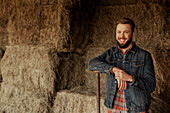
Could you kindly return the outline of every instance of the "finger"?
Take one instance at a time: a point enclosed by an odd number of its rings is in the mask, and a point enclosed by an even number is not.
[[[123,89],[124,85],[123,81],[121,79],[121,91]]]
[[[117,76],[116,75],[115,79],[119,79],[121,77]]]
[[[126,82],[122,81],[122,91],[125,87],[125,83]]]
[[[115,76],[119,76],[119,73],[117,72],[115,72]]]
[[[113,72],[115,72],[119,70],[119,68],[115,67],[113,68]]]
[[[120,87],[120,83],[119,79],[117,79],[118,83],[118,89]]]
[[[123,75],[122,72],[119,72],[119,78],[120,76],[121,80]]]
[[[125,81],[125,89],[124,87],[125,91],[127,87],[127,83]]]
[[[123,83],[122,85],[122,80],[120,80],[120,85],[119,89],[122,90],[123,86],[122,87]]]

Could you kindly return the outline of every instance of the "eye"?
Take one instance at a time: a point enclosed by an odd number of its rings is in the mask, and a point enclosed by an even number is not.
[[[120,34],[121,32],[122,31],[118,31],[116,32]]]
[[[129,31],[125,31],[126,34],[129,34]]]

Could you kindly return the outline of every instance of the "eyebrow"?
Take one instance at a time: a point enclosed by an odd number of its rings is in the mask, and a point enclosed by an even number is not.
[[[123,30],[126,31],[130,32],[130,30]],[[121,30],[115,30],[118,31],[123,31]]]

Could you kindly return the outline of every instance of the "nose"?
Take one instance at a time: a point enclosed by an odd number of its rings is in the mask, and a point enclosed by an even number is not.
[[[124,37],[124,33],[122,33],[121,32],[120,37]]]

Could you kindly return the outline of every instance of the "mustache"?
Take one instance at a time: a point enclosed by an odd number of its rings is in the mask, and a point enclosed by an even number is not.
[[[127,38],[123,37],[118,37],[119,41],[120,39],[124,39],[125,40]]]

